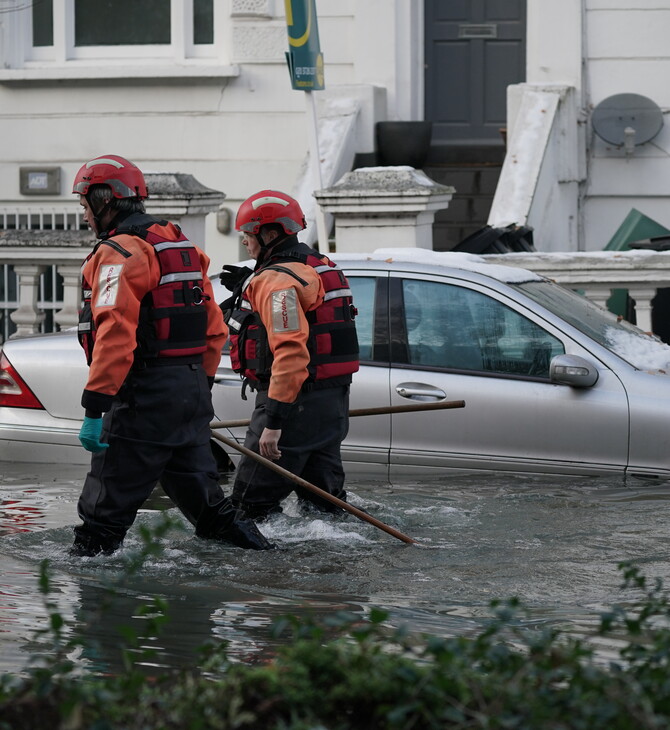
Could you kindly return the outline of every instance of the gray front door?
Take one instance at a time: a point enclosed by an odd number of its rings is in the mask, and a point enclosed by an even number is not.
[[[501,141],[500,130],[506,124],[506,87],[525,80],[526,0],[425,0],[425,119],[433,122],[433,141],[440,143],[484,143]]]

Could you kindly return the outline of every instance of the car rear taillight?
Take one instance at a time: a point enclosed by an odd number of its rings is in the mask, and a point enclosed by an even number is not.
[[[21,378],[8,360],[4,353],[0,352],[0,406],[40,409],[43,409],[43,406]]]

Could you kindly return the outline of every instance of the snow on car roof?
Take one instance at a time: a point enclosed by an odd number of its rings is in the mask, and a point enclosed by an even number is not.
[[[543,277],[526,269],[487,262],[484,257],[472,254],[457,252],[437,252],[432,250],[417,248],[380,248],[370,253],[328,254],[335,261],[341,260],[364,261],[383,261],[405,263],[436,265],[466,270],[486,275],[504,283],[515,284],[530,281],[542,281]]]
[[[518,267],[489,263],[484,257],[473,254],[449,251],[441,252],[413,247],[405,248],[382,248],[366,253],[327,253],[328,257],[335,262],[346,261],[373,261],[407,263],[442,266],[470,271],[483,274],[504,283],[515,284],[531,281],[540,281],[545,279],[534,272]],[[247,266],[253,269],[256,263],[252,258],[236,263],[240,266]]]

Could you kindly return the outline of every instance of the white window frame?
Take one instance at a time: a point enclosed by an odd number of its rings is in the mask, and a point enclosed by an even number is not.
[[[82,70],[81,77],[88,77],[92,68],[102,68],[101,78],[115,76],[113,68],[117,63],[126,75],[129,68],[133,69],[129,76],[137,77],[190,75],[179,71],[189,67],[194,71],[196,67],[203,67],[203,75],[236,75],[234,67],[222,65],[229,63],[230,51],[229,29],[225,21],[226,14],[230,17],[230,0],[214,0],[214,36],[212,44],[193,44],[193,0],[170,0],[172,43],[156,45],[133,45],[76,47],[74,41],[74,0],[53,0],[53,46],[34,47],[32,39],[32,14],[29,5],[7,16],[9,21],[4,28],[4,36],[0,39],[0,80],[23,79],[20,69],[26,71],[25,78],[55,78],[54,70],[58,68],[65,77],[79,77],[78,68]],[[136,60],[141,60],[142,64],[132,65]]]

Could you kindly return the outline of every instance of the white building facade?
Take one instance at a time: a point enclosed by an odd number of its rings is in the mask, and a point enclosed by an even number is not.
[[[30,3],[2,0],[0,18],[0,214],[47,211],[64,206],[74,212],[78,206],[70,191],[71,182],[82,161],[111,152],[128,157],[146,171],[191,173],[201,184],[226,193],[225,206],[234,214],[240,201],[260,188],[278,188],[289,192],[297,190],[308,147],[305,93],[292,90],[284,54],[288,46],[284,3],[276,0],[156,0],[126,3],[136,8],[143,29],[130,39],[143,42],[103,45],[107,31],[97,14],[80,15],[81,5],[105,5],[74,0],[53,0],[45,4],[53,9],[53,27],[38,39]],[[416,24],[420,8],[409,2],[318,0],[320,43],[326,60],[326,91],[318,93],[320,102],[330,97],[354,100],[360,124],[356,151],[372,152],[374,120],[390,115],[406,118],[422,114],[416,79],[421,64],[405,56],[414,45],[401,36]],[[231,260],[239,254],[237,233],[220,233],[211,215],[205,247],[212,258]],[[52,168],[59,179],[53,192],[21,190],[21,167],[35,171]],[[211,20],[212,35],[194,44],[194,15],[203,5]],[[142,5],[170,13],[154,43],[146,44],[145,31],[153,33],[151,12],[141,13]],[[122,28],[112,34],[116,41],[124,40]],[[91,27],[77,30],[77,23],[89,23]]]
[[[193,175],[202,185],[226,193],[222,214],[209,216],[204,245],[216,268],[240,255],[238,236],[228,225],[242,199],[261,188],[275,188],[295,193],[306,207],[313,205],[314,182],[306,166],[310,121],[304,92],[292,90],[284,54],[288,47],[284,3],[279,0],[47,0],[33,6],[21,0],[0,0],[0,225],[31,224],[29,217],[67,211],[76,222],[77,203],[69,187],[82,161],[106,153],[122,154],[148,172],[179,172]],[[602,250],[632,207],[670,229],[670,132],[665,124],[654,139],[628,153],[601,140],[592,129],[591,112],[603,100],[615,94],[638,93],[652,100],[666,117],[670,104],[670,89],[665,81],[670,65],[670,0],[337,0],[316,0],[321,48],[324,54],[326,91],[313,93],[318,100],[323,181],[326,188],[352,167],[355,154],[373,153],[375,121],[423,119],[436,98],[459,102],[470,87],[469,81],[452,94],[425,71],[427,28],[450,21],[456,29],[452,46],[431,39],[436,48],[449,47],[446,64],[475,48],[484,60],[505,51],[504,28],[523,23],[525,36],[517,45],[525,54],[524,77],[509,75],[507,119],[490,116],[490,127],[507,127],[507,154],[489,222],[527,223],[535,228],[537,249],[549,251]],[[447,143],[457,146],[468,142],[461,133]],[[490,137],[484,144],[503,144]]]

